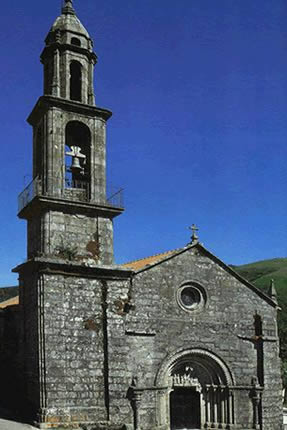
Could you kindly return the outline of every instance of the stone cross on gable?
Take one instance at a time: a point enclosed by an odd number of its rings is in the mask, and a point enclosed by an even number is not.
[[[192,226],[188,228],[192,231],[191,242],[192,243],[196,242],[198,241],[198,237],[197,232],[199,231],[198,227],[194,224],[192,224]]]

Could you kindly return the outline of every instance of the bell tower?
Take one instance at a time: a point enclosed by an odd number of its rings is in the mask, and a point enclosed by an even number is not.
[[[120,190],[107,199],[106,190],[106,124],[111,115],[111,111],[95,106],[93,75],[97,57],[93,50],[93,43],[87,31],[78,19],[71,0],[66,0],[61,13],[52,26],[46,38],[41,60],[44,67],[44,93],[37,102],[28,119],[29,124],[33,127],[33,180],[20,195],[18,217],[27,220],[27,260],[13,270],[19,274],[19,296],[21,315],[21,348],[24,409],[40,428],[79,428],[81,423],[108,422],[110,417],[108,356],[107,299],[110,284],[117,289],[123,283],[127,285],[131,271],[115,265],[113,257],[113,219],[123,212]]]
[[[112,112],[95,106],[93,75],[97,57],[93,50],[93,43],[87,31],[77,17],[71,0],[66,0],[61,14],[50,29],[45,41],[45,47],[41,55],[41,61],[44,67],[44,94],[38,101],[28,119],[29,124],[33,127],[33,181],[19,197],[19,217],[28,220],[28,258],[36,256],[63,254],[73,251],[80,258],[91,257],[99,264],[113,264],[113,228],[112,219],[122,212],[121,190],[113,193],[113,201],[108,200],[106,194],[106,123]]]

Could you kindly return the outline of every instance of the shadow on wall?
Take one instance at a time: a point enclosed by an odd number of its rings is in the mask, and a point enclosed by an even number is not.
[[[20,332],[19,334],[20,325],[19,306],[15,305],[0,310],[0,418],[8,419],[12,419],[17,421],[23,419],[25,414],[24,397],[24,387],[22,377],[23,374],[22,363],[20,359]]]

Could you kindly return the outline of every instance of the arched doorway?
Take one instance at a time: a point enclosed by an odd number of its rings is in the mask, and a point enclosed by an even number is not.
[[[234,423],[234,406],[233,393],[231,388],[233,385],[233,379],[231,374],[224,362],[215,355],[206,350],[198,349],[191,349],[183,351],[177,353],[165,360],[157,376],[157,386],[163,387],[166,384],[168,387],[164,394],[159,397],[158,411],[159,423],[172,430],[176,430],[208,428],[225,428]]]

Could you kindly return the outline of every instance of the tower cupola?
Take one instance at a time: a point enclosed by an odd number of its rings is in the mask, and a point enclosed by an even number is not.
[[[44,94],[69,99],[87,104],[94,105],[93,73],[94,67],[97,61],[97,57],[93,50],[93,42],[88,32],[80,21],[77,16],[71,0],[65,0],[65,4],[62,8],[62,13],[55,21],[50,30],[45,40],[45,47],[41,55],[41,61],[44,66]]]

